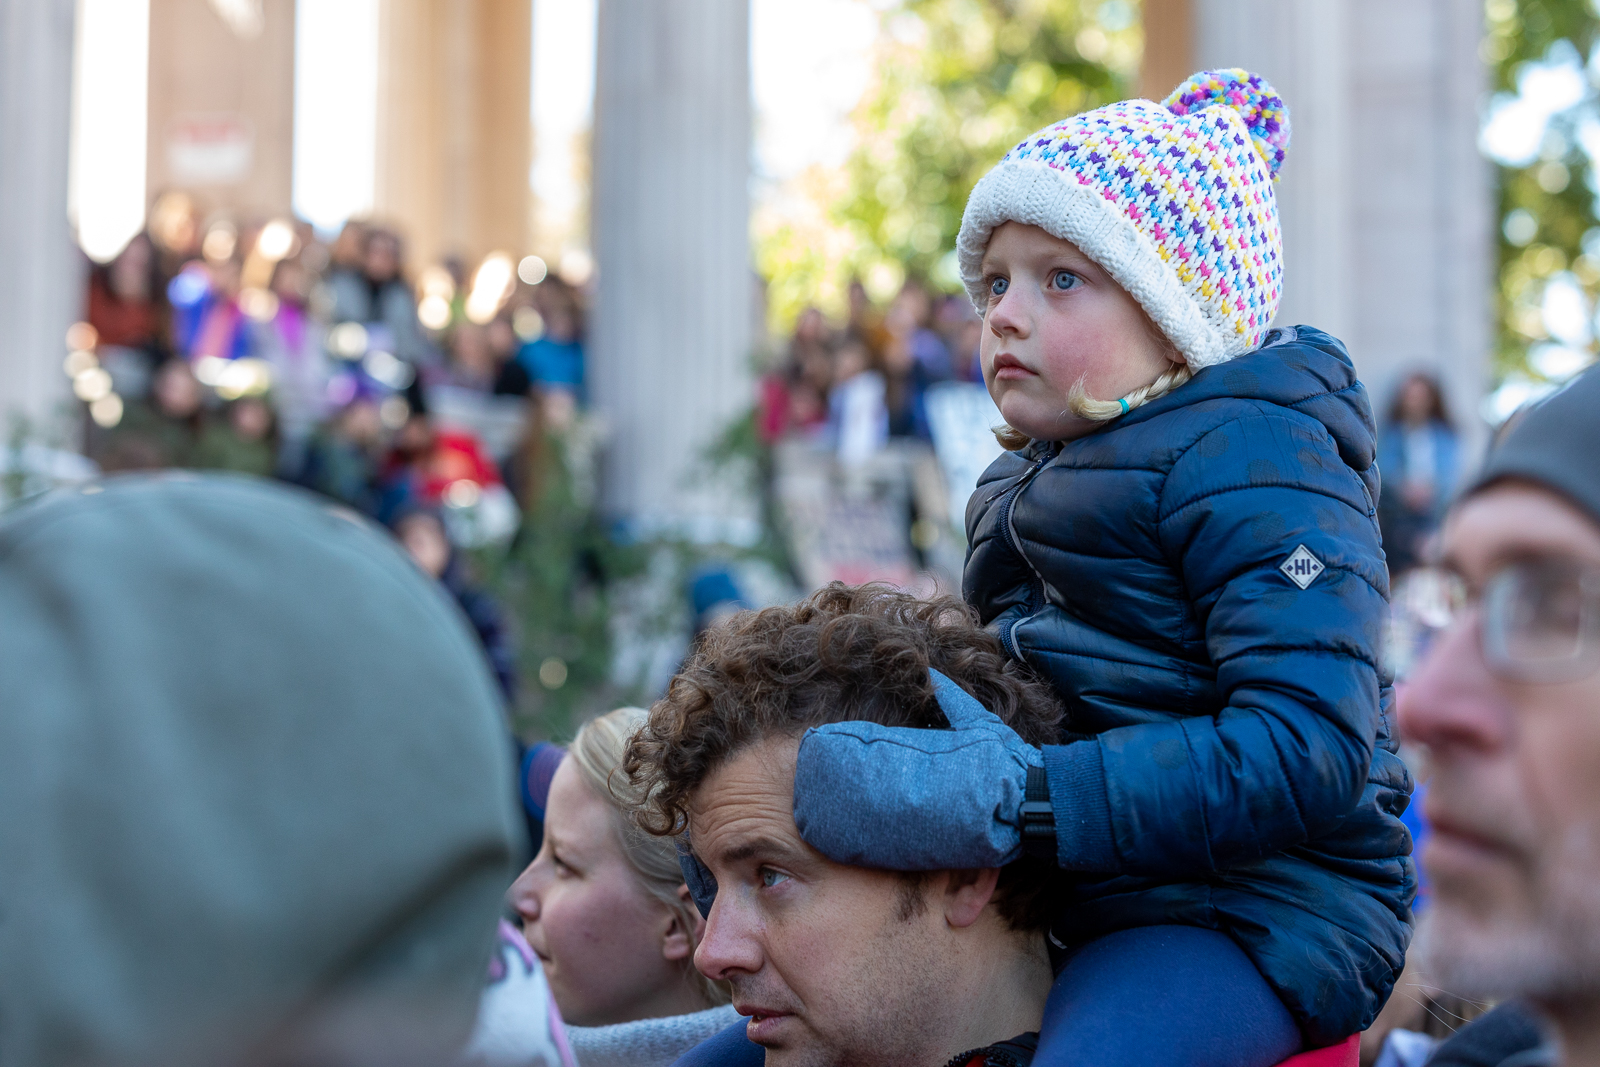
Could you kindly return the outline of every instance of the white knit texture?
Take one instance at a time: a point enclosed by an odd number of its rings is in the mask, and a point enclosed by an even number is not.
[[[566,1032],[580,1067],[668,1067],[695,1046],[739,1021],[740,1017],[732,1006],[723,1006],[685,1015],[648,1019],[597,1027],[567,1026]]]
[[[980,264],[994,229],[1008,220],[1039,227],[1055,237],[1071,242],[1101,267],[1134,298],[1179,351],[1193,371],[1226,361],[1249,350],[1248,340],[1227,329],[1221,317],[1205,309],[1187,293],[1175,270],[1161,257],[1154,244],[1116,206],[1071,174],[1031,160],[1004,160],[987,173],[975,187],[967,203],[956,248],[963,283],[981,315],[989,302]]]

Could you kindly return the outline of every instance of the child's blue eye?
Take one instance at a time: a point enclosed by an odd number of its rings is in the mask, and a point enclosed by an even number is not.
[[[991,280],[990,288],[992,296],[1001,296],[1006,292],[1009,286],[1008,279],[997,276]]]
[[[791,876],[779,871],[769,868],[762,868],[760,872],[760,876],[763,887],[771,888],[785,881],[789,880]]]
[[[1055,288],[1062,290],[1068,290],[1077,286],[1081,280],[1072,272],[1064,269],[1056,271],[1052,276],[1051,283]]]

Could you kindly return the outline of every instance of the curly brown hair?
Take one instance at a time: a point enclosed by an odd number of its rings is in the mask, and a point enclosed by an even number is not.
[[[1056,742],[1062,712],[1053,692],[1005,653],[998,640],[981,627],[972,608],[953,596],[919,598],[878,583],[851,587],[835,582],[795,605],[741,613],[706,634],[628,746],[621,768],[645,800],[635,815],[644,830],[661,836],[685,832],[691,796],[703,781],[745,747],[772,736],[798,736],[811,727],[842,721],[869,721],[889,726],[933,728],[949,727],[934,695],[928,669],[935,668],[965,689],[1032,745]],[[1004,869],[996,901],[1004,918],[1016,929],[1043,929],[1048,925],[1046,884],[1058,874],[1053,865],[1023,859]]]

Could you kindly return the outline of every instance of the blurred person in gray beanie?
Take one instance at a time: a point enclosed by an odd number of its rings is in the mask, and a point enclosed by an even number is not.
[[[1399,703],[1402,734],[1423,749],[1431,779],[1424,809],[1432,829],[1420,859],[1432,882],[1433,898],[1414,947],[1438,986],[1474,999],[1519,998],[1551,1024],[1550,1044],[1511,1050],[1490,1041],[1497,1012],[1462,1032],[1451,1043],[1479,1040],[1494,1051],[1470,1063],[1600,1065],[1600,537],[1600,371],[1591,370],[1517,417],[1491,452],[1480,475],[1451,510],[1442,534],[1443,567],[1454,576],[1458,621],[1434,643]],[[1538,1034],[1527,1034],[1523,1046],[1540,1044]]]
[[[308,494],[238,477],[178,475],[122,477],[23,506],[0,520],[0,1064],[15,1067],[151,1064],[448,1064],[469,1032],[490,956],[501,899],[523,848],[509,746],[493,679],[460,611],[380,530]]]

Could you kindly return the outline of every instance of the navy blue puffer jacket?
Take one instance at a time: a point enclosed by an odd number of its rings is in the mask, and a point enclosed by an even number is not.
[[[1332,1043],[1368,1026],[1389,995],[1410,938],[1415,877],[1409,835],[1400,820],[1412,783],[1395,750],[1391,679],[1381,657],[1389,582],[1375,514],[1378,480],[1371,406],[1341,343],[1323,332],[1302,328],[1273,331],[1265,348],[1198,372],[1190,382],[1079,440],[1036,444],[1000,458],[987,470],[969,506],[965,595],[1010,651],[1052,684],[1068,708],[1068,744],[1045,749],[1062,866],[1079,872],[1054,933],[1070,945],[1128,926],[1184,924],[1224,930],[1238,941],[1294,1014],[1310,1047]]]

